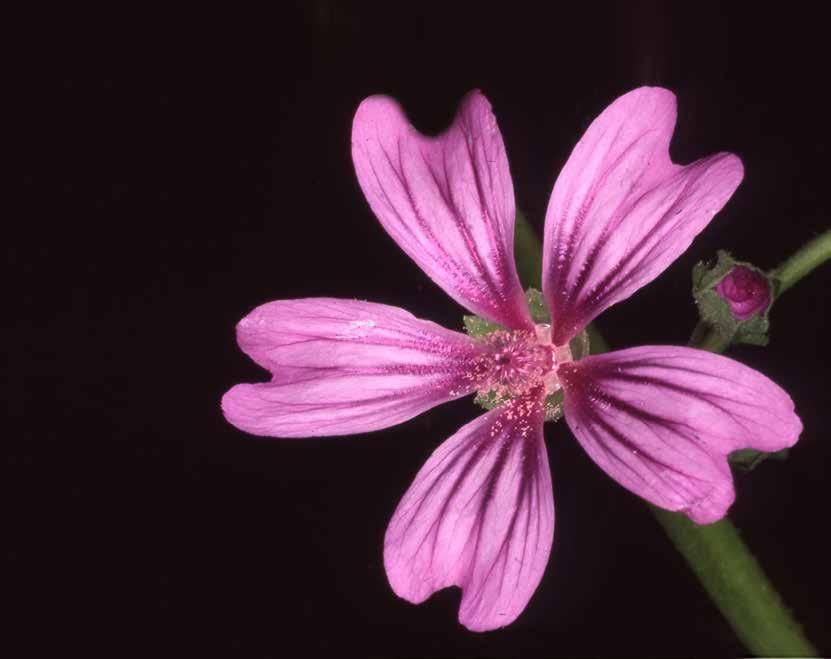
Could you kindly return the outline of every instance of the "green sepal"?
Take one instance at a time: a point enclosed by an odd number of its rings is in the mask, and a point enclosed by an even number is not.
[[[550,323],[550,315],[541,292],[533,288],[528,288],[525,294],[526,303],[528,307],[531,318],[536,323]],[[464,315],[463,320],[465,329],[469,336],[475,338],[479,338],[500,330],[504,330],[504,327],[475,315]]]
[[[492,390],[490,391],[477,393],[473,402],[486,410],[491,410],[501,405],[511,399],[507,396],[501,396]]]
[[[546,397],[544,404],[544,419],[546,422],[551,421],[558,421],[563,415],[563,408],[564,394],[562,389]]]
[[[502,326],[477,316],[473,315],[464,315],[463,320],[465,329],[469,336],[475,338],[479,338],[500,330],[504,329]]]
[[[525,294],[526,303],[527,303],[532,320],[536,323],[550,323],[551,320],[550,313],[545,303],[543,295],[539,290],[532,288],[528,288]]]
[[[722,280],[737,263],[729,252],[722,250],[718,250],[717,255],[717,262],[713,265],[703,262],[699,262],[693,268],[693,290],[694,294],[702,290],[712,288]]]
[[[728,251],[718,250],[715,265],[701,262],[695,265],[692,272],[693,294],[702,321],[724,338],[726,343],[743,343],[760,346],[768,345],[769,312],[780,283],[749,262],[736,261]],[[737,266],[748,268],[759,274],[767,280],[770,287],[770,302],[765,310],[745,320],[740,320],[735,317],[727,301],[715,291],[715,287]]]
[[[751,448],[738,450],[728,455],[728,459],[731,465],[742,471],[751,471],[764,461],[768,459],[783,461],[788,458],[789,449],[783,449],[779,451],[769,453],[761,452]]]
[[[763,346],[768,345],[769,339],[768,335],[769,327],[769,321],[766,310],[762,316],[756,315],[740,323],[733,340],[736,343],[743,343],[752,345]]]
[[[571,351],[573,361],[579,360],[587,356],[591,353],[591,344],[588,331],[584,329],[575,336],[569,343],[569,347]]]
[[[544,402],[544,421],[556,421],[563,417],[563,404],[564,398],[563,391],[561,390],[547,396]],[[478,392],[474,399],[474,403],[489,411],[509,401],[511,397],[505,396],[501,396],[494,391]]]

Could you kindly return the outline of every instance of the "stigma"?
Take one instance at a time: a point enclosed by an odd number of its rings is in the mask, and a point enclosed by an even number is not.
[[[501,330],[488,334],[480,339],[485,348],[477,366],[481,377],[478,389],[480,394],[494,395],[500,399],[509,399],[525,395],[538,388],[546,397],[562,389],[557,374],[557,366],[572,360],[571,350],[568,345],[556,346],[552,344],[550,325],[538,323],[533,330]]]

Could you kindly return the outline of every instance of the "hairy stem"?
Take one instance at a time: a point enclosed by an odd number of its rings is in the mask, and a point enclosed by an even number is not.
[[[735,527],[727,517],[711,525],[697,525],[682,514],[664,510],[649,504],[650,509],[677,549],[683,556],[714,603],[733,629],[737,636],[752,653],[765,657],[796,657],[817,656],[817,651],[808,640]],[[707,330],[694,331],[690,344],[698,348],[720,353],[730,344],[717,332]],[[601,340],[598,349],[608,349],[606,342]]]
[[[823,263],[831,258],[831,230],[828,230],[804,245],[769,274],[779,280],[780,284],[778,295],[780,295]]]
[[[730,337],[716,331],[703,321],[699,320],[688,342],[690,346],[709,351],[719,353],[723,352],[730,345]]]
[[[738,637],[751,652],[761,657],[803,657],[818,656],[817,650],[811,645],[735,527],[726,517],[716,523],[702,526],[694,523],[682,514],[667,511],[650,505],[651,510],[675,546],[683,556],[717,607],[730,624]]]
[[[516,213],[515,238],[515,252],[519,277],[524,288],[533,287],[541,290],[542,254],[540,242],[534,229],[518,209]]]

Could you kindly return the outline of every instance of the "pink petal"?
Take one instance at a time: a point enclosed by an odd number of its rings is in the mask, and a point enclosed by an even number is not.
[[[514,194],[504,145],[489,103],[479,91],[473,91],[464,97],[451,128],[433,139],[419,134],[408,121],[401,108],[393,99],[382,96],[369,97],[359,106],[353,122],[352,153],[359,183],[373,211],[392,238],[433,280],[458,302],[480,316],[510,328],[524,328],[531,324],[516,271],[513,254],[515,210]]]
[[[666,89],[643,87],[618,98],[592,123],[573,151],[553,189],[546,216],[543,279],[544,294],[553,316],[552,336],[556,344],[563,344],[605,309],[626,298],[659,275],[688,247],[693,239],[730,198],[743,176],[742,162],[733,154],[719,153],[683,167],[671,162],[668,150],[676,119],[675,96]]]
[[[226,418],[240,429],[260,436],[301,437],[359,433],[396,425],[436,405],[472,392],[476,387],[476,357],[482,353],[482,346],[467,336],[419,319],[399,308],[362,301],[325,298],[275,301],[258,307],[237,325],[238,344],[251,358],[274,374],[271,383],[239,384],[226,393],[221,404]]]
[[[712,523],[725,515],[734,498],[732,478],[726,457],[730,452],[747,447],[770,452],[794,445],[803,427],[788,394],[764,375],[735,361],[707,352],[684,347],[648,346],[593,356],[561,366],[558,372],[565,389],[565,417],[574,434],[593,460],[620,484],[658,506],[687,514],[695,523]]]
[[[455,585],[463,590],[458,620],[474,632],[494,629],[511,623],[524,609],[537,586],[546,567],[553,538],[554,514],[550,475],[542,431],[543,417],[539,398],[516,399],[468,423],[433,453],[396,509],[385,538],[384,560],[391,587],[400,597],[419,604],[437,590]]]

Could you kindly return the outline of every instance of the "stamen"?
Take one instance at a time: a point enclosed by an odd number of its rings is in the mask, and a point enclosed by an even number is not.
[[[553,346],[551,342],[550,326],[545,324],[536,325],[535,330],[499,331],[489,334],[480,340],[488,347],[476,370],[482,375],[481,384],[478,389],[480,394],[493,398],[505,400],[524,395],[530,390],[542,386],[547,396],[560,390],[561,386],[556,373],[557,365],[571,360],[571,352],[568,346]]]

